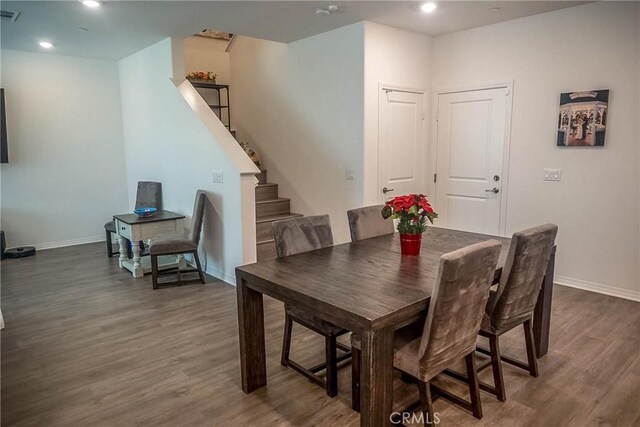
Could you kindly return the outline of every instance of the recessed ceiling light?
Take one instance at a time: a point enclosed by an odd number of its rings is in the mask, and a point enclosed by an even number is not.
[[[430,2],[428,2],[421,5],[421,9],[423,12],[430,13],[434,11],[437,7],[436,3]]]
[[[39,46],[46,49],[49,49],[53,47],[53,44],[47,41],[41,41],[40,43],[39,41]]]
[[[90,8],[96,8],[102,5],[101,4],[99,1],[95,0],[82,0],[82,4]]]

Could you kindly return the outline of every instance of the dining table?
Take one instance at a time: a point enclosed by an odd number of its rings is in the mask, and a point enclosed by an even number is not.
[[[393,347],[394,331],[425,316],[436,280],[440,259],[443,254],[483,241],[494,239],[503,243],[494,281],[498,282],[509,250],[510,238],[473,233],[429,226],[422,237],[420,256],[402,256],[397,233],[376,237],[237,267],[236,276],[242,390],[247,394],[267,385],[263,299],[265,295],[301,309],[361,336],[361,426],[389,426],[392,409],[393,374]],[[542,358],[548,350],[555,254],[554,247],[541,288],[534,314],[534,334],[537,356]]]

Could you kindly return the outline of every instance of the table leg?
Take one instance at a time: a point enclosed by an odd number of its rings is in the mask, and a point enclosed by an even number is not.
[[[241,372],[243,392],[248,394],[261,387],[266,386],[267,382],[266,370],[265,340],[263,302],[263,295],[247,286],[247,281],[237,275],[237,304],[238,316]]]
[[[362,335],[361,364],[361,426],[389,426],[393,400],[393,341],[394,331],[393,326],[378,330],[365,331]]]
[[[140,241],[132,241],[133,259],[133,269],[132,273],[134,278],[139,278],[144,276],[144,272],[141,263],[141,256]]]
[[[534,313],[533,324],[533,331],[537,357],[540,358],[548,353],[550,327],[551,311],[553,288],[553,283],[555,264],[555,256],[556,248],[554,247],[550,258],[537,301]]]
[[[123,269],[123,262],[128,259],[127,254],[127,241],[123,236],[119,235],[118,234],[119,252],[119,267]]]

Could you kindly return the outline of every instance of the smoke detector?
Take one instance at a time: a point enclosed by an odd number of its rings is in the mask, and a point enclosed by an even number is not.
[[[316,8],[315,10],[315,14],[318,15],[322,16],[326,16],[339,11],[339,7],[336,5],[329,5],[325,8]]]

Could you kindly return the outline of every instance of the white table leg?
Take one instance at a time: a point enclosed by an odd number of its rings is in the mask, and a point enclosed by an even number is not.
[[[186,269],[186,262],[183,254],[179,254],[176,256],[176,260],[178,264],[178,268],[182,270],[185,269]]]
[[[141,254],[140,243],[141,242],[137,241],[132,242],[133,260],[133,277],[136,278],[143,277],[144,273],[141,262]]]
[[[119,235],[118,234],[119,250],[119,267],[123,269],[123,262],[128,259],[127,257],[126,240],[123,236]]]

